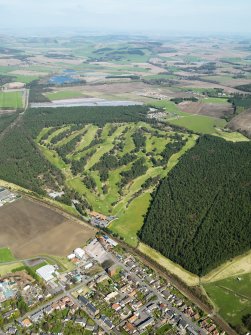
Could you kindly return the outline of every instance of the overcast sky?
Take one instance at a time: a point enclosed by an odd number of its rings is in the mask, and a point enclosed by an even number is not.
[[[0,0],[0,33],[6,29],[16,29],[17,31],[23,28],[48,28],[48,33],[52,27],[79,28],[83,29],[83,32],[88,31],[144,33],[189,32],[203,33],[207,32],[212,33],[251,33],[251,0]]]

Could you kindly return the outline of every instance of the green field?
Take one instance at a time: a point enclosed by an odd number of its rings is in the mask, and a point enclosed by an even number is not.
[[[213,134],[216,132],[216,128],[222,128],[226,125],[226,121],[222,119],[219,119],[206,116],[198,115],[190,115],[186,116],[182,116],[177,118],[173,118],[168,120],[171,124],[186,128],[195,132],[200,133],[209,134]]]
[[[10,249],[8,248],[0,248],[0,263],[3,263],[10,262],[15,260],[15,258],[12,253]]]
[[[251,274],[246,274],[244,275],[231,277],[229,278],[204,285],[204,287],[209,297],[215,305],[218,310],[220,315],[227,321],[234,326],[242,324],[242,317],[248,314],[251,314]]]
[[[54,100],[60,100],[65,99],[78,98],[83,97],[83,96],[82,92],[78,91],[63,90],[65,91],[61,91],[51,92],[46,94],[46,97],[53,101]]]
[[[22,108],[23,106],[22,94],[20,92],[16,91],[14,92],[0,92],[0,108],[14,108],[12,109]]]

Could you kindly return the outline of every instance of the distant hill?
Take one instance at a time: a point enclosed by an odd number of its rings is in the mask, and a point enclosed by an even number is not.
[[[142,241],[159,251],[165,256],[178,263],[188,270],[199,275],[203,275],[223,262],[250,249],[251,245],[251,142],[232,143],[216,137],[208,136],[203,136],[198,141],[197,145],[184,155],[176,166],[162,182],[159,187],[149,209],[139,236]]]

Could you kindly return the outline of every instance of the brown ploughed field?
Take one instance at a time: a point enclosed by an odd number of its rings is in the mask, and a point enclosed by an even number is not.
[[[95,235],[95,230],[84,224],[79,224],[73,220],[72,222],[61,214],[42,204],[25,199],[21,199],[13,203],[5,205],[0,208],[0,247],[9,247],[17,258],[22,259],[44,254],[59,256],[65,256],[72,251],[76,247],[84,245],[87,240]]]

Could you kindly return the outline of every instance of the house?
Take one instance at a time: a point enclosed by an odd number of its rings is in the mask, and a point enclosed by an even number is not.
[[[118,295],[118,292],[115,291],[110,293],[103,299],[107,302],[108,302],[113,299]]]
[[[44,311],[40,310],[39,311],[31,315],[30,318],[32,322],[37,322],[43,318],[44,316],[43,312]]]
[[[170,310],[169,309],[166,313],[168,319],[171,320],[174,316],[174,312]]]
[[[135,314],[128,319],[128,320],[130,323],[134,323],[138,318],[139,317]]]
[[[85,270],[89,270],[92,266],[93,267],[94,264],[92,262],[88,262],[88,263],[84,265]]]
[[[124,326],[124,330],[130,334],[133,334],[137,331],[135,326],[130,323],[131,322],[126,322],[126,324]]]
[[[94,316],[97,316],[95,315],[99,314],[99,310],[91,303],[83,296],[79,296],[78,298],[81,304],[86,307],[86,308],[90,313],[91,314]]]
[[[151,312],[159,307],[157,305],[156,303],[151,303],[147,305],[147,309],[150,313]]]
[[[86,325],[85,330],[86,330],[93,333],[95,329],[95,325]]]
[[[103,315],[102,315],[100,319],[101,319],[106,326],[110,329],[114,328],[114,326],[111,320],[107,317]]]
[[[82,326],[83,327],[87,326],[86,325],[87,321],[85,318],[77,318],[75,321],[75,323]]]
[[[113,265],[109,268],[108,268],[107,272],[110,277],[112,277],[116,275],[118,267],[116,266],[118,265],[113,264],[115,265]]]
[[[32,322],[27,318],[25,319],[21,322],[22,326],[27,328],[31,326],[32,324]]]
[[[49,314],[53,312],[53,309],[51,305],[46,306],[43,310],[45,312],[43,313]]]
[[[17,333],[17,329],[14,327],[10,327],[7,329],[7,333],[13,335],[15,335]]]
[[[115,302],[112,306],[113,309],[117,312],[121,309],[121,305],[116,303]]]
[[[179,325],[179,328],[184,329],[186,329],[188,325],[186,321],[182,319],[179,321],[178,327]]]
[[[154,323],[154,319],[151,317],[150,317],[146,319],[139,324],[138,325],[139,330],[143,330],[149,326],[153,325]]]

